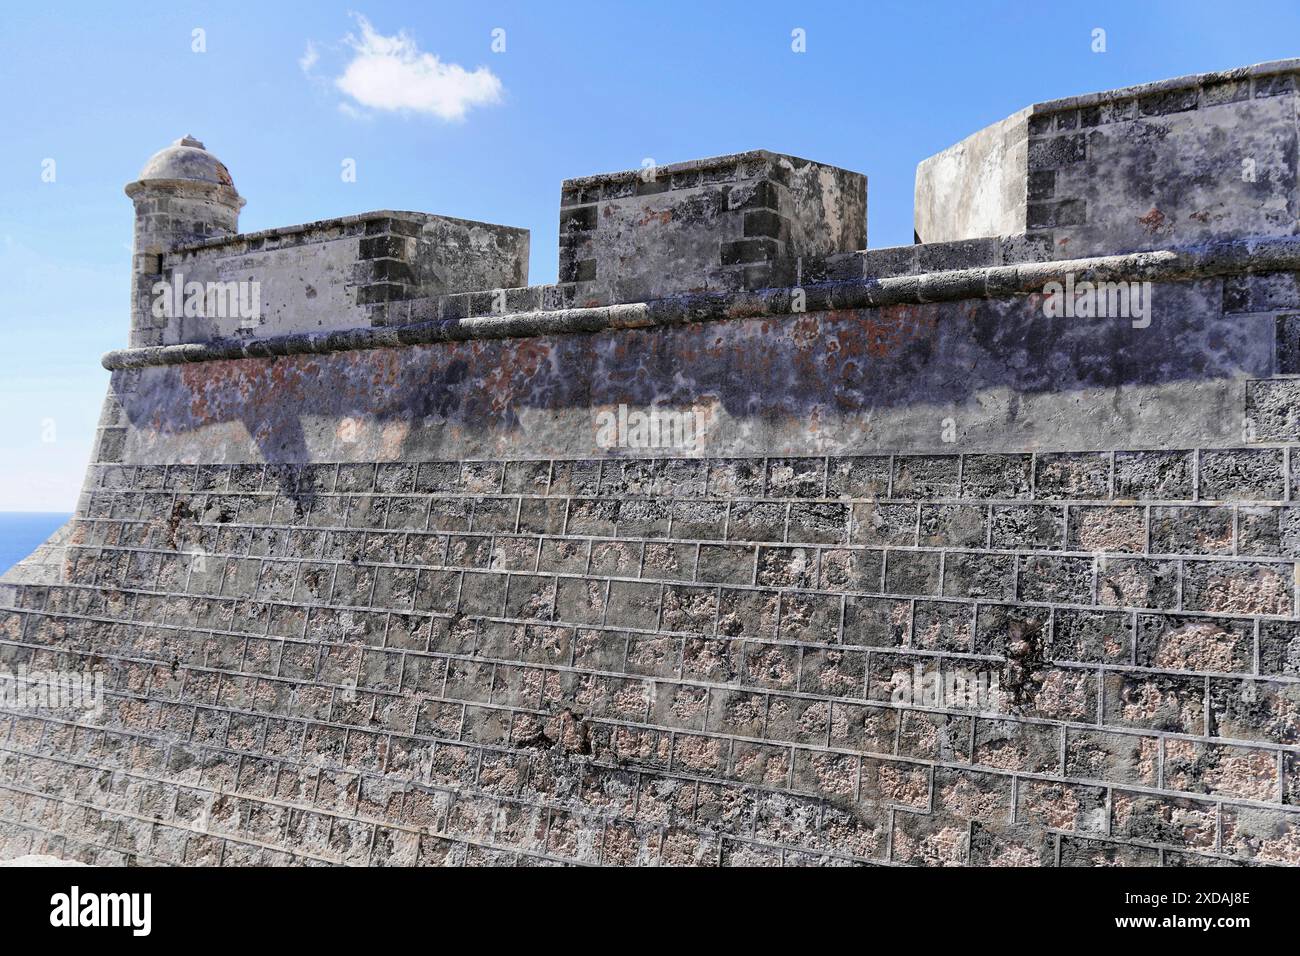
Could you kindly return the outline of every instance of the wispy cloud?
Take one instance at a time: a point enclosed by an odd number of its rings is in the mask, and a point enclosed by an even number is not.
[[[310,74],[313,68],[319,59],[319,53],[313,41],[308,40],[305,51],[298,61],[300,69],[306,74]]]
[[[431,115],[447,121],[462,120],[470,109],[500,102],[503,89],[501,80],[485,66],[470,71],[457,64],[444,62],[434,54],[420,50],[414,38],[404,29],[389,37],[379,33],[364,16],[355,15],[361,35],[350,34],[344,39],[353,56],[335,81],[335,87],[360,106],[374,110]],[[311,43],[299,62],[304,72],[309,72],[320,57]]]

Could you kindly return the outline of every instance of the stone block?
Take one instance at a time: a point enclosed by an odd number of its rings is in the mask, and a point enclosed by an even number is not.
[[[919,242],[932,243],[1041,231],[1053,238],[1059,258],[1186,245],[1243,234],[1293,236],[1296,209],[1300,203],[1300,171],[1295,166],[1294,60],[1251,67],[1249,77],[1207,74],[1032,105],[921,162],[916,173],[915,229]],[[1176,184],[1197,182],[1190,190]]]
[[[859,250],[866,246],[866,178],[860,174],[764,150],[645,169],[566,180],[563,184],[560,229],[560,281],[577,283],[578,300],[590,304],[640,301],[688,291],[727,291],[779,284],[775,263]]]

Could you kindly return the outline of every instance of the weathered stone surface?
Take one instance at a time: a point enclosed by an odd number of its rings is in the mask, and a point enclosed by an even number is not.
[[[1056,257],[1157,248],[1233,235],[1295,236],[1300,205],[1300,173],[1296,166],[1296,80],[1300,62],[1285,60],[1221,74],[1209,74],[1038,104],[984,129],[920,164],[917,171],[915,216],[918,241],[943,242],[1027,233],[1049,238]]]
[[[259,286],[260,314],[252,321],[239,315],[190,317],[182,315],[167,323],[162,333],[162,344],[199,343],[226,338],[261,339],[292,333],[316,333],[347,330],[372,325],[378,306],[410,298],[478,289],[508,289],[527,282],[529,233],[525,230],[420,213],[386,211],[207,241],[165,254],[158,280],[166,284],[256,282]]]
[[[980,131],[917,165],[914,216],[917,241],[924,244],[1023,234],[1026,230],[1027,202],[1052,198],[1051,181],[1033,173],[1026,178],[1029,140],[1027,109]]]
[[[566,180],[562,187],[560,219],[560,281],[575,283],[576,301],[588,305],[645,300],[685,291],[754,289],[797,282],[798,259],[820,260],[837,253],[851,253],[866,246],[866,176],[834,167],[762,150],[672,165]]]

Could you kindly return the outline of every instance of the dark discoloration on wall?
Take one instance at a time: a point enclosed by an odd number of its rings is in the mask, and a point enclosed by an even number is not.
[[[667,328],[434,345],[155,368],[116,374],[131,429],[125,454],[128,461],[277,461],[597,454],[595,413],[613,407],[706,408],[711,422],[700,450],[704,454],[811,453],[859,448],[944,451],[943,420],[950,417],[962,446],[977,449],[1105,447],[1122,435],[1138,446],[1239,441],[1247,381],[1272,375],[1274,324],[1267,316],[1222,314],[1220,281],[1155,286],[1151,326],[1137,329],[1126,319],[1046,318],[1040,296],[748,319]]]

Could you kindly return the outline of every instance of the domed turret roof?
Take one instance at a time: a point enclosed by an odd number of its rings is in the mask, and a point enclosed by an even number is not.
[[[143,167],[139,176],[139,181],[182,180],[209,183],[233,188],[233,180],[226,166],[204,147],[203,143],[191,136],[185,136],[152,156]]]

